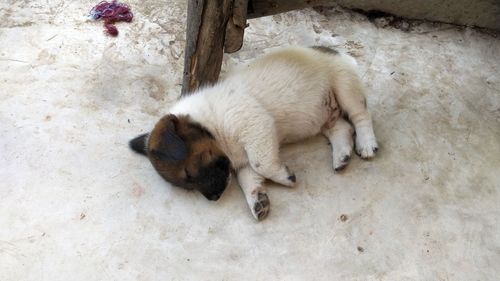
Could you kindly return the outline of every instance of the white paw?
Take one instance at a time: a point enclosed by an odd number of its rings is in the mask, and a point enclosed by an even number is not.
[[[335,146],[337,147],[333,147],[333,165],[335,172],[339,172],[343,170],[348,164],[351,157],[352,147],[353,146],[347,146],[339,147]]]
[[[294,173],[286,166],[281,166],[281,168],[277,171],[276,175],[272,176],[270,179],[277,183],[290,187],[294,185],[296,182],[296,177]]]
[[[253,193],[250,199],[249,197],[249,203],[248,201],[252,213],[255,218],[256,219],[260,221],[267,217],[268,214],[270,210],[270,202],[268,197],[266,193],[261,191],[260,192],[256,192],[254,196]]]
[[[374,157],[378,150],[378,145],[375,136],[371,127],[364,127],[356,130],[356,152],[361,158],[365,159],[369,159]]]

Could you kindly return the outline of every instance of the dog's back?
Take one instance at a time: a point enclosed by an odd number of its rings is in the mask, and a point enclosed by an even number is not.
[[[230,74],[224,82],[253,97],[273,116],[278,132],[278,136],[281,142],[293,142],[319,133],[323,126],[334,122],[340,113],[340,109],[337,105],[334,93],[335,84],[342,80],[337,76],[353,73],[355,71],[350,57],[340,54],[333,50],[326,48],[315,48],[292,47],[273,52],[253,61],[247,66]]]

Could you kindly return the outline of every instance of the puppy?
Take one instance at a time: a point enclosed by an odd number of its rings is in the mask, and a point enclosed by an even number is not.
[[[353,58],[326,47],[290,47],[268,54],[233,72],[225,79],[212,86],[204,87],[182,98],[170,109],[169,114],[161,118],[150,133],[141,135],[130,141],[130,148],[147,156],[159,174],[166,180],[176,186],[191,190],[197,190],[210,200],[218,200],[229,182],[232,172],[236,175],[254,217],[258,220],[266,218],[271,205],[262,182],[267,179],[286,186],[293,186],[297,180],[294,174],[279,158],[280,144],[295,142],[321,133],[328,138],[332,147],[333,165],[334,171],[340,171],[348,164],[353,148],[353,133],[356,132],[355,151],[364,159],[373,158],[378,148],[364,94],[364,89],[356,70],[356,64]]]

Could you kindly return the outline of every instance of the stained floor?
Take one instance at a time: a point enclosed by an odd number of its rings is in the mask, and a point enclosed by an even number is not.
[[[136,17],[131,24],[118,24],[119,38],[105,37],[102,25],[86,18],[95,1],[10,1],[0,4],[0,201],[0,281],[29,280],[441,280],[497,280],[500,273],[500,40],[494,32],[441,24],[394,21],[387,17],[370,21],[364,16],[337,8],[307,9],[250,21],[242,51],[226,56],[223,71],[272,49],[287,45],[330,45],[356,56],[369,91],[368,99],[381,149],[377,158],[367,162],[355,157],[343,173],[333,174],[329,143],[321,136],[283,149],[282,157],[297,174],[298,184],[293,190],[268,184],[272,210],[267,220],[255,222],[236,183],[216,202],[209,202],[199,195],[170,187],[153,170],[147,160],[128,151],[127,140],[151,128],[154,123],[179,96],[182,71],[186,9],[185,1],[129,1]]]

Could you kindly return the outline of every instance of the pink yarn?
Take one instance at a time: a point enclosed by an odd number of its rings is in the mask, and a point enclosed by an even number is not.
[[[129,6],[125,4],[119,3],[115,0],[111,2],[102,1],[90,10],[90,15],[94,20],[98,20],[103,19],[107,34],[111,36],[118,36],[118,30],[113,24],[120,21],[131,22],[133,18],[133,15]]]

